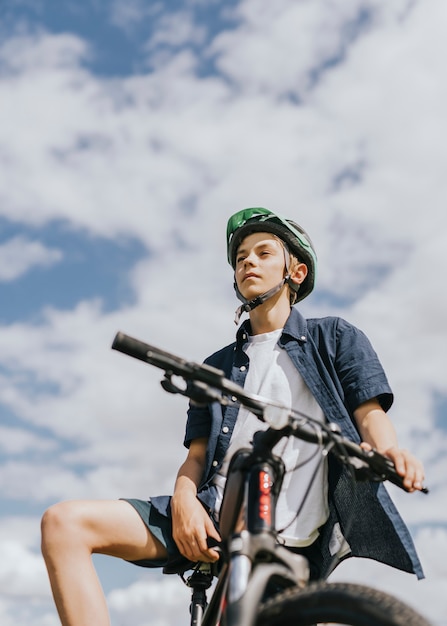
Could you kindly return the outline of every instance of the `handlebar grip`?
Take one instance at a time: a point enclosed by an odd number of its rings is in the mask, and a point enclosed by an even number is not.
[[[346,449],[354,456],[364,462],[368,467],[371,474],[371,478],[376,477],[394,484],[403,490],[408,491],[404,485],[403,478],[400,474],[398,474],[392,460],[374,449],[367,451],[363,450],[360,445],[353,442],[344,441],[343,444]],[[426,487],[422,487],[421,492],[426,494],[430,491]]]
[[[372,468],[375,469],[378,474],[382,473],[388,481],[399,487],[405,491],[409,491],[404,485],[404,480],[402,476],[398,474],[393,462],[387,457],[373,449],[365,453],[369,459]],[[424,486],[419,490],[425,494],[429,494],[429,489]]]
[[[216,388],[220,389],[225,385],[224,372],[209,365],[205,364],[200,365],[194,362],[188,361],[178,356],[154,346],[129,336],[121,332],[117,332],[111,348],[155,366],[168,372],[176,374],[188,380],[199,381],[216,386]]]
[[[184,369],[189,371],[191,364],[184,359],[161,349],[125,334],[119,331],[116,335],[112,344],[112,348],[130,356],[161,368],[168,367],[173,367],[181,373]]]
[[[135,358],[145,361],[147,360],[147,354],[150,349],[150,346],[144,342],[131,337],[119,331],[116,335],[112,344],[112,349],[116,350]]]

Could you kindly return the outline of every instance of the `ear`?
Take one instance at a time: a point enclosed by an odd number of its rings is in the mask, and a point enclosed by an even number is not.
[[[304,263],[298,263],[290,274],[290,277],[292,281],[296,284],[301,284],[305,279],[308,273],[308,269],[306,264]]]

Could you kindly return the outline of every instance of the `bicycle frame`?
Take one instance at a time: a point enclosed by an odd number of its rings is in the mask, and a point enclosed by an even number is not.
[[[194,601],[194,580],[189,584],[193,589],[191,625],[214,626],[220,624],[223,612],[226,626],[245,625],[254,626],[259,605],[271,581],[283,588],[290,586],[306,587],[309,577],[309,568],[305,557],[293,553],[278,543],[276,536],[275,515],[277,501],[285,470],[281,459],[273,455],[265,444],[268,439],[272,445],[272,439],[281,439],[284,433],[268,430],[256,434],[253,449],[240,449],[231,460],[220,515],[220,528],[223,550],[223,564],[214,592],[201,620],[201,609]],[[203,588],[203,580],[201,576],[197,579],[198,587]]]

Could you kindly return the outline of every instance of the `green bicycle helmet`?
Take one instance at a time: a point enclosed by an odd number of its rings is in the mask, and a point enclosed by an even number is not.
[[[311,293],[315,284],[317,264],[317,257],[311,239],[301,226],[265,208],[245,208],[229,218],[227,226],[227,254],[230,265],[235,269],[237,251],[243,239],[248,235],[254,232],[266,232],[276,235],[285,245],[288,251],[294,255],[301,262],[306,264],[308,271],[307,275],[302,284],[298,286],[291,282],[287,281],[291,287],[298,291],[295,302],[301,301]],[[239,299],[243,300],[238,293]]]

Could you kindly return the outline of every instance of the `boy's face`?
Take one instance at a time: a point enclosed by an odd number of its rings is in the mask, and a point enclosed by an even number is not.
[[[269,233],[257,232],[249,235],[241,242],[236,255],[235,279],[239,290],[246,299],[250,300],[264,293],[278,284],[284,278],[285,268],[285,258],[284,249],[279,239]]]

